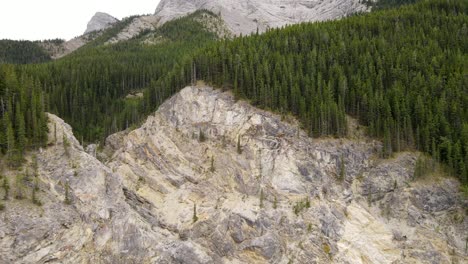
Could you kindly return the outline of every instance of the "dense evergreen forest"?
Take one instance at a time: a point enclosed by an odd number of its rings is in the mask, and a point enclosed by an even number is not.
[[[0,64],[5,63],[17,64],[38,63],[46,62],[51,60],[50,55],[37,43],[39,42],[25,41],[0,40]]]
[[[422,0],[377,0],[379,1],[371,0],[363,0],[362,2],[366,4],[371,7],[372,7],[373,10],[385,9],[398,7],[402,5],[409,4],[413,4]]]
[[[41,88],[41,84],[30,76],[22,74],[19,76],[12,65],[0,65],[0,112],[1,116],[0,129],[0,152],[4,154],[9,165],[13,167],[20,165],[23,159],[23,155],[28,148],[36,148],[44,145],[47,139],[47,119],[45,115],[44,94]]]
[[[449,166],[464,183],[468,183],[468,79],[467,70],[468,32],[467,1],[443,0],[431,0],[395,9],[382,10],[337,21],[303,24],[269,31],[265,34],[220,41],[175,67],[171,72],[153,84],[146,94],[145,106],[152,110],[177,90],[190,83],[192,70],[196,68],[196,78],[201,79],[218,87],[232,88],[235,94],[259,107],[296,115],[312,136],[343,136],[347,134],[346,115],[355,117],[368,128],[369,135],[382,139],[384,143],[382,156],[389,157],[396,151],[417,149],[426,152]]]
[[[216,35],[206,30],[199,18],[215,15],[207,11],[200,11],[186,17],[169,22],[154,32],[144,32],[132,40],[112,45],[102,45],[113,37],[121,28],[130,23],[133,18],[128,18],[102,33],[99,37],[70,55],[56,61],[48,63],[23,66],[21,70],[36,77],[42,83],[43,89],[47,95],[47,110],[57,114],[71,125],[78,138],[87,142],[102,141],[107,135],[123,130],[136,123],[146,116],[139,99],[135,98],[125,98],[129,94],[143,91],[151,82],[165,75],[183,56],[188,56],[198,49],[217,39]],[[157,41],[157,44],[144,44],[143,39],[150,41]]]
[[[396,9],[376,8],[381,10],[336,21],[309,23],[271,30],[264,34],[216,41],[217,36],[207,30],[199,16],[216,16],[210,12],[204,11],[167,23],[155,32],[144,32],[135,39],[112,45],[102,45],[113,37],[120,27],[134,18],[129,18],[109,29],[94,41],[68,56],[54,62],[21,66],[4,66],[2,78],[7,87],[16,87],[17,93],[34,94],[28,97],[2,95],[2,101],[11,101],[12,107],[4,106],[3,116],[8,116],[9,121],[2,120],[3,142],[15,141],[14,146],[22,146],[21,120],[16,122],[17,116],[24,116],[26,146],[43,142],[43,136],[31,134],[34,115],[44,125],[38,106],[57,114],[71,124],[76,135],[88,142],[104,139],[107,135],[127,128],[141,121],[164,101],[196,78],[225,89],[232,89],[237,96],[248,100],[256,106],[285,114],[292,113],[300,120],[304,128],[314,137],[347,135],[346,115],[356,117],[368,130],[369,135],[384,141],[383,156],[390,157],[393,152],[405,150],[422,150],[448,166],[464,183],[468,183],[468,92],[467,62],[468,34],[467,1],[445,0],[428,0]],[[408,1],[384,0],[390,6]],[[126,97],[139,92],[144,92],[144,98]],[[3,153],[9,152],[9,144],[2,146]],[[19,100],[25,104],[17,108],[14,100]],[[18,84],[12,86],[8,80],[16,79]],[[16,77],[5,77],[13,71]],[[8,132],[9,123],[14,134]],[[38,91],[37,87],[42,87],[43,94]]]

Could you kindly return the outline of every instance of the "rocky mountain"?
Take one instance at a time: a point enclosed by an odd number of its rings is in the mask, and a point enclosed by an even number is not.
[[[216,1],[212,0],[162,0],[155,11],[155,15],[158,19],[160,25],[175,18],[180,17],[201,9],[206,9],[221,15],[231,31],[235,34],[248,34],[256,31],[258,29],[261,33],[268,28],[280,27],[285,25],[311,21],[320,21],[336,19],[358,12],[368,9],[360,0],[305,0],[301,1],[293,0],[258,0],[254,1],[250,0],[220,0]]]
[[[112,43],[128,40],[136,36],[140,33],[146,30],[154,30],[169,21],[192,13],[198,10],[207,10],[211,11],[223,19],[218,23],[220,27],[226,27],[229,33],[224,35],[230,35],[249,34],[256,31],[263,32],[268,28],[280,27],[285,25],[311,21],[320,21],[336,19],[358,12],[367,11],[367,6],[362,3],[358,0],[313,0],[297,1],[289,0],[264,0],[258,1],[244,0],[240,1],[228,0],[215,1],[211,0],[162,0],[159,4],[154,15],[136,17],[136,18],[110,41]]]
[[[467,199],[457,191],[458,181],[448,177],[413,179],[418,153],[406,152],[389,159],[379,159],[382,143],[365,137],[350,118],[351,137],[344,139],[310,139],[294,120],[257,109],[242,101],[236,101],[230,93],[204,86],[185,88],[162,105],[140,128],[115,134],[108,138],[103,152],[91,145],[84,149],[74,137],[70,127],[55,115],[49,115],[49,145],[37,154],[38,198],[43,206],[36,206],[26,200],[9,199],[0,213],[0,263],[465,263],[468,259],[465,240],[468,236]],[[30,157],[29,171],[34,171],[34,158]],[[11,194],[19,191],[12,187]]]
[[[60,43],[54,42],[50,42],[46,41],[39,43],[47,52],[53,59],[58,59],[70,54],[80,48],[102,35],[103,31],[116,24],[119,20],[106,13],[98,12],[91,18],[87,25],[87,28],[83,35],[74,38]]]
[[[133,16],[127,22],[121,21],[124,26],[116,31],[106,44],[110,44],[130,40],[145,31],[153,31],[167,22],[195,12],[199,10],[208,10],[221,17],[206,19],[208,26],[222,37],[242,34],[246,35],[258,31],[263,33],[266,29],[310,21],[320,21],[338,19],[357,12],[367,11],[367,7],[359,0],[307,0],[303,1],[283,0],[268,0],[256,1],[244,0],[240,1],[226,0],[219,1],[207,0],[162,0],[159,4],[154,15]],[[84,34],[58,45],[47,43],[40,44],[50,55],[55,60],[71,53],[100,36],[104,30],[116,24],[119,20],[105,13],[97,12],[89,22]]]
[[[107,13],[97,12],[88,23],[86,31],[83,33],[86,34],[91,32],[103,30],[109,27],[119,21],[119,20],[108,14]]]

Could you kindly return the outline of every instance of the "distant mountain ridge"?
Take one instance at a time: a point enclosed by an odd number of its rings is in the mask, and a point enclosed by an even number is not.
[[[313,21],[320,21],[337,19],[358,12],[366,11],[368,9],[366,5],[358,0],[304,0],[300,1],[292,0],[260,0],[256,1],[248,0],[162,0],[159,4],[154,14],[158,18],[159,24],[163,24],[168,21],[185,15],[201,9],[206,9],[220,15],[225,21],[230,30],[235,34],[248,34],[256,31],[257,29],[262,32],[269,28],[274,28],[297,23]]]

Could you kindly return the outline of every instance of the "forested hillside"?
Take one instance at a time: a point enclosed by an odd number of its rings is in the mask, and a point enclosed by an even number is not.
[[[44,145],[46,140],[47,126],[47,120],[44,111],[44,94],[38,81],[29,76],[23,74],[18,75],[13,66],[5,65],[0,65],[0,112],[1,116],[0,129],[0,150],[2,154],[5,154],[6,160],[10,166],[16,166],[21,164],[25,150],[29,148],[36,148]]]
[[[135,39],[112,45],[104,45],[124,24],[132,22],[130,18],[108,29],[98,38],[71,55],[57,61],[16,67],[17,76],[33,76],[31,80],[45,92],[42,107],[60,116],[72,125],[79,138],[89,142],[104,139],[107,135],[127,128],[139,122],[158,107],[162,102],[195,79],[203,80],[215,86],[233,90],[238,97],[247,99],[254,105],[286,114],[294,113],[311,136],[347,136],[346,115],[354,116],[367,128],[369,135],[384,140],[383,156],[389,157],[396,151],[420,149],[446,164],[464,183],[468,182],[468,106],[467,52],[468,34],[467,1],[428,0],[394,9],[387,9],[354,16],[338,21],[302,24],[269,31],[265,34],[218,41],[215,33],[208,31],[199,18],[203,15],[216,16],[205,10],[168,23],[154,32],[144,32]],[[144,91],[144,99],[126,96]],[[391,6],[403,1],[383,1]],[[14,132],[20,125],[12,125]],[[4,135],[8,132],[4,122]],[[15,139],[22,137],[15,132]],[[6,112],[15,113],[15,108]],[[25,78],[19,78],[21,84]]]
[[[0,40],[0,64],[5,63],[21,64],[34,63],[40,63],[50,61],[51,59],[49,55],[43,48],[39,46],[38,42],[26,41]]]
[[[383,9],[394,8],[402,5],[409,4],[413,4],[421,0],[376,0],[378,1],[372,0],[363,0],[364,3],[373,8],[373,10]]]
[[[296,115],[312,136],[346,136],[345,114],[356,117],[363,125],[367,126],[369,135],[382,139],[384,143],[383,156],[390,157],[394,151],[418,149],[431,154],[435,158],[447,164],[464,183],[468,183],[468,85],[467,70],[468,32],[467,1],[443,0],[432,0],[404,6],[398,9],[385,10],[352,17],[338,21],[297,25],[270,31],[265,34],[218,42],[199,52],[194,58],[177,65],[171,72],[152,85],[146,94],[145,103],[147,111],[151,111],[172,94],[191,81],[192,72],[196,72],[196,77],[219,87],[231,88],[239,97],[248,99],[256,106]]]
[[[59,60],[45,64],[22,66],[21,70],[39,79],[48,97],[47,102],[48,110],[59,115],[72,125],[78,138],[88,142],[103,140],[105,136],[125,129],[146,116],[139,99],[130,99],[125,97],[129,94],[141,91],[149,85],[151,81],[161,78],[178,62],[198,49],[216,40],[217,36],[206,29],[196,18],[204,14],[214,15],[206,11],[202,11],[168,23],[154,32],[144,32],[135,39],[129,41],[111,45],[102,45],[108,40],[124,25],[129,22],[132,18],[127,19],[108,29],[99,37],[72,54]],[[159,42],[155,44],[146,44],[140,40],[147,38],[149,34]]]

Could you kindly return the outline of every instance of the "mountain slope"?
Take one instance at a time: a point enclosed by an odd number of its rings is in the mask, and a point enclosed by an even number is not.
[[[221,15],[230,30],[235,34],[248,34],[256,31],[257,29],[262,32],[269,28],[281,27],[290,24],[295,24],[303,22],[331,20],[350,15],[354,13],[366,10],[366,6],[358,0],[326,0],[322,1],[308,0],[301,1],[285,0],[264,0],[258,1],[244,0],[240,1],[226,0],[219,1],[207,0],[162,0],[155,11],[155,15],[158,19],[160,25],[175,18],[180,17],[201,9],[206,9]]]
[[[385,142],[381,155],[389,157],[395,152],[417,149],[432,155],[436,160],[443,161],[452,173],[468,185],[468,117],[465,70],[467,48],[466,44],[467,1],[423,1],[418,4],[356,16],[336,21],[295,25],[282,29],[271,30],[267,33],[218,42],[181,63],[151,87],[146,95],[146,106],[153,107],[182,87],[193,82],[195,72],[197,78],[215,86],[233,90],[236,95],[249,100],[255,105],[285,114],[291,113],[297,117],[308,132],[315,137],[347,135],[345,114],[357,117],[360,123],[366,126],[368,134]]]
[[[12,183],[9,198],[0,214],[3,223],[0,227],[0,262],[11,263],[285,263],[293,261],[299,263],[390,263],[463,262],[468,259],[464,250],[468,227],[468,219],[464,210],[466,199],[454,190],[458,187],[457,181],[450,178],[438,178],[438,183],[412,178],[418,153],[403,153],[390,160],[374,158],[383,144],[366,138],[312,140],[296,125],[281,121],[282,117],[255,108],[242,101],[236,101],[232,95],[209,87],[200,86],[186,88],[166,102],[139,129],[115,134],[108,138],[106,150],[109,156],[97,153],[102,162],[95,158],[95,145],[88,146],[88,154],[74,137],[69,126],[55,116],[49,115],[49,144],[37,157],[37,167],[32,156],[25,168],[26,176],[30,171],[29,181],[13,181],[18,172],[5,172]],[[43,204],[40,208],[29,201],[33,186],[30,182],[37,182],[36,198]],[[19,189],[26,194],[27,200],[14,199]],[[0,188],[0,195],[5,195],[4,188]]]

